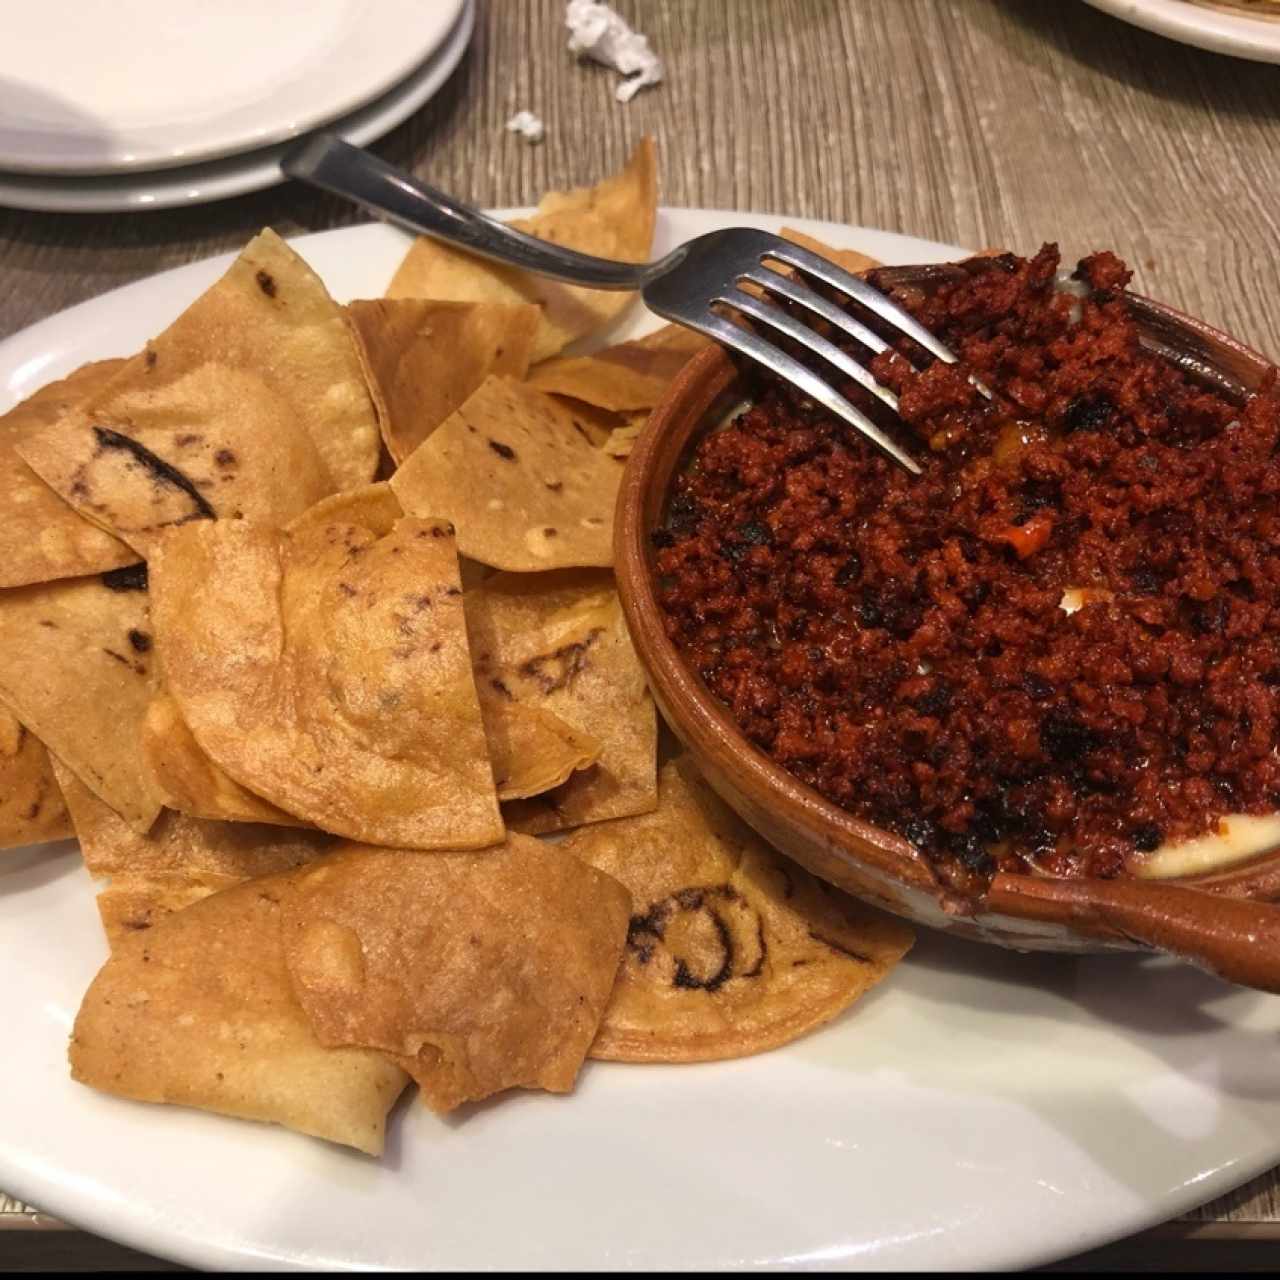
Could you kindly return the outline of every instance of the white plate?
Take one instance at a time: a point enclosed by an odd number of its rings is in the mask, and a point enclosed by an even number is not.
[[[187,164],[275,143],[347,114],[387,90],[439,47],[457,20],[464,0],[147,0],[37,0],[4,0],[0,64],[0,169],[48,173],[108,173]]]
[[[1280,21],[1254,17],[1242,12],[1203,6],[1186,0],[1085,0],[1092,6],[1139,27],[1187,44],[1211,51],[1256,61],[1280,63]]]
[[[285,181],[279,162],[289,143],[285,143],[202,164],[147,172],[87,177],[0,173],[0,206],[55,212],[115,212],[176,207],[241,195]],[[461,12],[439,48],[395,88],[329,127],[355,145],[364,145],[381,137],[414,113],[440,89],[461,60],[474,30],[476,0],[462,0]]]
[[[387,1154],[380,1163],[274,1128],[191,1111],[119,1101],[70,1082],[65,1042],[83,992],[106,954],[89,880],[71,847],[0,857],[0,1006],[6,1086],[0,1093],[0,1187],[80,1226],[196,1267],[505,1269],[996,1268],[1028,1266],[1080,1251],[1171,1217],[1244,1181],[1280,1158],[1280,1000],[1228,987],[1188,968],[1128,957],[1021,956],[929,933],[888,982],[836,1022],[784,1049],[736,1062],[673,1067],[588,1063],[572,1096],[517,1093],[444,1121],[409,1099],[392,1116]],[[0,345],[0,396],[17,397],[88,359],[129,353],[174,318],[231,260],[224,257],[162,274],[66,311]],[[376,224],[304,237],[295,243],[340,299],[381,294],[407,244],[400,232]],[[891,262],[942,260],[960,251],[892,234],[748,214],[663,210],[656,251],[724,225],[795,226]],[[633,311],[620,330],[635,335],[654,321]]]

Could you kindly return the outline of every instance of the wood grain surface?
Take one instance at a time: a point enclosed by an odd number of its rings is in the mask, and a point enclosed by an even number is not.
[[[1056,239],[1069,259],[1106,246],[1130,261],[1140,290],[1205,318],[1273,357],[1280,354],[1280,68],[1205,53],[1129,27],[1075,0],[615,0],[616,7],[647,33],[667,64],[668,81],[623,105],[614,100],[615,74],[566,53],[562,0],[481,0],[476,36],[459,69],[437,97],[374,149],[446,189],[483,206],[533,203],[547,187],[590,182],[620,163],[638,137],[652,132],[659,141],[661,196],[665,204],[779,212],[891,229],[975,248],[998,245],[1025,252]],[[152,273],[241,245],[265,224],[287,235],[357,222],[362,215],[334,199],[288,185],[213,205],[128,215],[62,215],[0,210],[0,338],[72,304]],[[1186,1260],[1214,1269],[1280,1264],[1280,1185],[1274,1171],[1182,1221],[1080,1261],[1082,1268]],[[0,1268],[128,1266],[128,1252],[78,1233],[13,1231],[0,1238]],[[533,147],[502,128],[519,108],[533,109],[547,124],[546,141]],[[0,1198],[0,1223],[30,1224],[30,1211]],[[31,1244],[53,1234],[64,1238],[59,1248]]]

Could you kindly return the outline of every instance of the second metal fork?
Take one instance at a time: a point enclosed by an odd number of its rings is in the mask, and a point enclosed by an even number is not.
[[[867,368],[779,303],[781,299],[824,321],[874,355],[889,349],[887,341],[861,321],[814,290],[805,280],[820,282],[846,296],[940,360],[955,364],[957,357],[890,298],[823,257],[772,234],[749,228],[730,228],[699,236],[652,263],[623,263],[584,254],[543,241],[498,222],[333,135],[320,132],[295,145],[281,161],[285,174],[345,197],[403,227],[442,239],[491,260],[577,285],[601,289],[639,291],[646,305],[659,316],[697,331],[757,362],[848,423],[897,463],[916,475],[921,469],[870,417],[806,365],[760,334],[759,326],[793,341],[863,387],[896,414],[898,400]],[[749,329],[732,321],[725,310],[747,317],[755,327]],[[797,275],[784,274],[769,263],[783,264]],[[751,283],[765,295],[742,288]]]

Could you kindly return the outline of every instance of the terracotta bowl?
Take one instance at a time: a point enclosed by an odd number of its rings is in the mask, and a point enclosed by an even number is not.
[[[670,487],[696,442],[749,394],[738,368],[719,347],[693,358],[677,378],[641,435],[624,471],[615,532],[615,559],[620,595],[633,640],[663,716],[719,794],[773,845],[831,883],[917,923],[1022,951],[1088,952],[1143,949],[1168,952],[1243,985],[1280,992],[1280,907],[1268,903],[1280,895],[1280,848],[1215,874],[1177,880],[1063,879],[999,873],[980,900],[960,899],[941,886],[925,858],[900,836],[856,818],[806,786],[751,744],[668,639],[656,598],[652,532],[663,523]],[[1203,323],[1139,296],[1129,297],[1147,345],[1238,399],[1257,387],[1271,365],[1262,356]],[[890,278],[926,287],[963,267],[893,268]]]

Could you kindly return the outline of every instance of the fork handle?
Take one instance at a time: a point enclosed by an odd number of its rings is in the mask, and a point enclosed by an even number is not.
[[[441,239],[476,254],[504,264],[579,285],[608,290],[638,290],[650,276],[650,264],[621,263],[563,248],[508,227],[332,134],[323,132],[309,136],[289,149],[280,162],[286,175],[345,197],[407,229]]]

